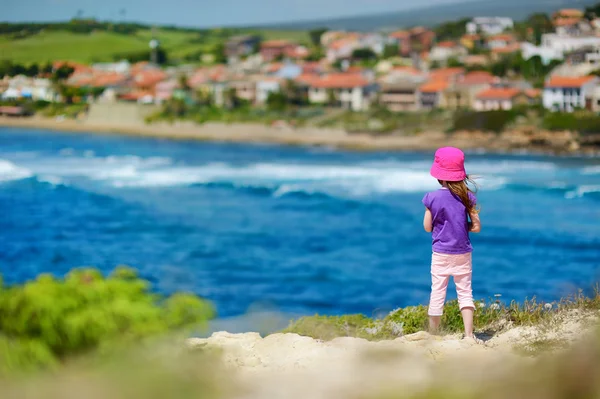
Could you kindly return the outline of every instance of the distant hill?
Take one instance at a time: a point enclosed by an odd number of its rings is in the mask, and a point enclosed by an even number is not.
[[[311,29],[319,27],[326,27],[330,29],[340,29],[364,31],[388,28],[407,27],[420,25],[427,26],[432,26],[442,23],[466,17],[483,16],[504,16],[519,20],[525,19],[528,15],[537,12],[550,13],[561,8],[582,8],[598,2],[598,0],[500,0],[464,1],[458,3],[435,6],[430,6],[398,12],[342,18],[329,19],[277,24],[271,24],[264,27],[284,29]]]

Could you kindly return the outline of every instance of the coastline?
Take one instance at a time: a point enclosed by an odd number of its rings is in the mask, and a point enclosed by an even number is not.
[[[247,143],[267,143],[302,146],[324,146],[348,150],[361,151],[424,151],[433,150],[441,146],[454,146],[469,150],[484,150],[490,152],[526,152],[559,155],[576,155],[580,154],[597,155],[600,151],[594,146],[582,147],[578,134],[570,132],[551,132],[526,129],[504,132],[499,134],[483,132],[459,132],[448,134],[443,132],[427,131],[414,135],[394,135],[350,134],[341,129],[331,129],[311,127],[293,128],[280,128],[254,123],[238,123],[228,124],[215,122],[198,125],[191,122],[183,122],[146,124],[142,122],[120,123],[115,122],[95,123],[84,120],[60,120],[40,117],[20,118],[0,117],[0,127],[33,128],[66,131],[76,133],[95,133],[179,140],[192,140],[214,142]]]

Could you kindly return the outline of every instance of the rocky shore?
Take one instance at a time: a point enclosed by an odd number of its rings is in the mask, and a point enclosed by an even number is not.
[[[139,122],[133,123],[124,123],[44,118],[36,116],[29,118],[18,118],[0,117],[0,126],[6,126],[22,128],[34,128],[82,133],[90,133],[115,134],[181,140],[246,143],[273,143],[287,145],[314,146],[324,146],[361,151],[373,151],[390,150],[394,151],[413,150],[425,151],[448,145],[455,146],[468,150],[483,150],[489,152],[517,152],[524,151],[549,154],[598,154],[600,150],[600,135],[583,137],[573,132],[552,132],[525,128],[497,134],[485,132],[457,132],[449,134],[443,132],[427,131],[414,135],[378,135],[354,133],[350,134],[340,129],[326,129],[310,127],[297,128],[266,126],[261,124],[243,123],[226,124],[222,123],[208,123],[201,125],[185,122],[144,124]]]

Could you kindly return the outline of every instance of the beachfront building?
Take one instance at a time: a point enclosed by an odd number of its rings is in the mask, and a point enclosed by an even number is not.
[[[322,76],[313,78],[306,81],[309,88],[308,93],[308,98],[310,103],[327,105],[340,107],[356,111],[360,111],[367,110],[370,106],[375,97],[377,86],[366,78],[360,74],[352,73],[333,73]]]
[[[529,104],[529,98],[524,92],[517,88],[501,87],[494,87],[482,91],[476,95],[473,108],[477,111],[502,110],[510,110],[518,105],[525,105]]]
[[[584,47],[600,47],[600,37],[596,36],[580,36],[576,37],[564,36],[552,33],[542,35],[542,40],[541,47],[552,49],[563,56],[568,53]]]
[[[270,62],[278,58],[289,56],[296,53],[298,50],[298,45],[289,41],[285,40],[270,40],[261,43],[260,48],[260,53],[262,57],[264,62]]]
[[[546,65],[550,64],[554,60],[562,60],[564,57],[563,52],[559,49],[551,47],[537,46],[528,42],[523,42],[520,44],[521,54],[524,60],[528,60],[536,56],[540,57],[543,64]]]
[[[592,93],[598,85],[600,78],[593,76],[574,77],[556,76],[552,76],[546,81],[543,93],[543,104],[544,108],[554,111],[573,112],[576,108],[586,108],[586,97],[590,99],[590,93]]]
[[[443,98],[444,99],[443,93],[449,86],[449,82],[442,80],[434,80],[426,83],[420,86],[417,92],[418,99],[420,108],[426,110],[430,110],[436,108],[444,108]]]
[[[225,47],[225,54],[228,59],[231,62],[235,61],[242,57],[246,56],[253,53],[257,49],[260,42],[260,37],[253,35],[242,35],[238,36],[235,36],[231,38],[226,42]]]
[[[2,95],[2,99],[18,99],[23,98],[35,100],[51,101],[55,101],[58,95],[54,89],[52,82],[48,79],[27,77],[23,75],[18,75],[9,79],[6,83],[6,88]]]
[[[265,77],[261,79],[258,79],[256,83],[256,97],[255,102],[259,105],[265,104],[271,93],[276,93],[281,91],[282,86],[284,83],[284,79],[277,77]]]
[[[467,49],[460,44],[456,42],[452,41],[444,41],[440,42],[432,48],[429,54],[429,62],[436,62],[443,65],[447,64],[448,60],[453,59],[459,59],[468,54]]]
[[[393,112],[414,111],[420,109],[420,104],[418,94],[418,89],[426,79],[425,75],[408,67],[406,70],[401,69],[393,71],[379,80],[379,103],[386,108]]]
[[[483,33],[487,35],[495,35],[514,28],[514,22],[511,18],[499,17],[476,17],[466,24],[466,31],[470,34],[474,34]]]

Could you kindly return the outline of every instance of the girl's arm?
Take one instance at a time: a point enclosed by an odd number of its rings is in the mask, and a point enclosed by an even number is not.
[[[469,231],[473,233],[479,233],[481,230],[481,224],[479,216],[479,214],[474,212],[469,214],[471,221],[470,227]]]
[[[432,216],[431,212],[427,207],[424,215],[423,226],[425,231],[429,233],[432,232]]]

